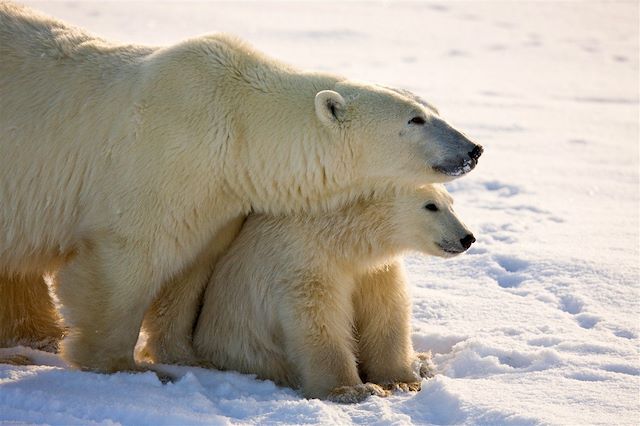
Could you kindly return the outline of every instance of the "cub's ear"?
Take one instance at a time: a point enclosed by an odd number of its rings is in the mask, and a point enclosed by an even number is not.
[[[316,114],[321,122],[326,125],[333,126],[340,123],[344,117],[346,107],[346,103],[343,97],[337,92],[330,90],[324,90],[317,93],[315,97],[315,108]]]

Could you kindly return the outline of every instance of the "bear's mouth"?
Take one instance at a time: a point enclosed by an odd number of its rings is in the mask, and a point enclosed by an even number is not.
[[[464,175],[474,169],[477,164],[477,160],[470,158],[465,159],[460,163],[451,165],[453,164],[441,165],[433,166],[433,169],[438,172],[446,175],[455,177]]]
[[[451,247],[440,243],[436,243],[437,246],[444,252],[453,256],[463,253],[466,250],[463,250]]]

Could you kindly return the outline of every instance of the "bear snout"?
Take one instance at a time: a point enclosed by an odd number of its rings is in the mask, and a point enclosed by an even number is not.
[[[475,145],[475,146],[472,151],[468,153],[471,158],[476,161],[477,161],[482,154],[484,150],[482,146],[480,145]]]
[[[469,234],[464,237],[465,238],[460,239],[460,242],[464,249],[465,250],[467,250],[476,240],[473,234]]]

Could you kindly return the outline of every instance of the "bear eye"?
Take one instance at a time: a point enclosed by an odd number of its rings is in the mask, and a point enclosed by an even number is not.
[[[430,211],[438,211],[438,207],[434,204],[433,203],[429,203],[425,205],[424,208]]]
[[[425,119],[423,117],[417,116],[415,117],[414,117],[407,123],[411,124],[422,125],[426,123]]]

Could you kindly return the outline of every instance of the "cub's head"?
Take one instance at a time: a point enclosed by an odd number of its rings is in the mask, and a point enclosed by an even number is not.
[[[460,220],[452,208],[453,199],[442,185],[427,185],[412,191],[398,194],[395,200],[393,219],[398,238],[397,243],[404,248],[422,252],[426,254],[443,257],[450,257],[455,256],[467,250],[475,240],[473,234]]]
[[[325,90],[317,93],[315,101],[316,114],[323,125],[338,133],[351,144],[354,154],[358,156],[357,167],[360,176],[375,178],[389,178],[415,184],[449,181],[470,171],[475,167],[483,149],[451,126],[440,117],[436,109],[408,91],[387,88],[350,81],[336,83],[334,90]]]

